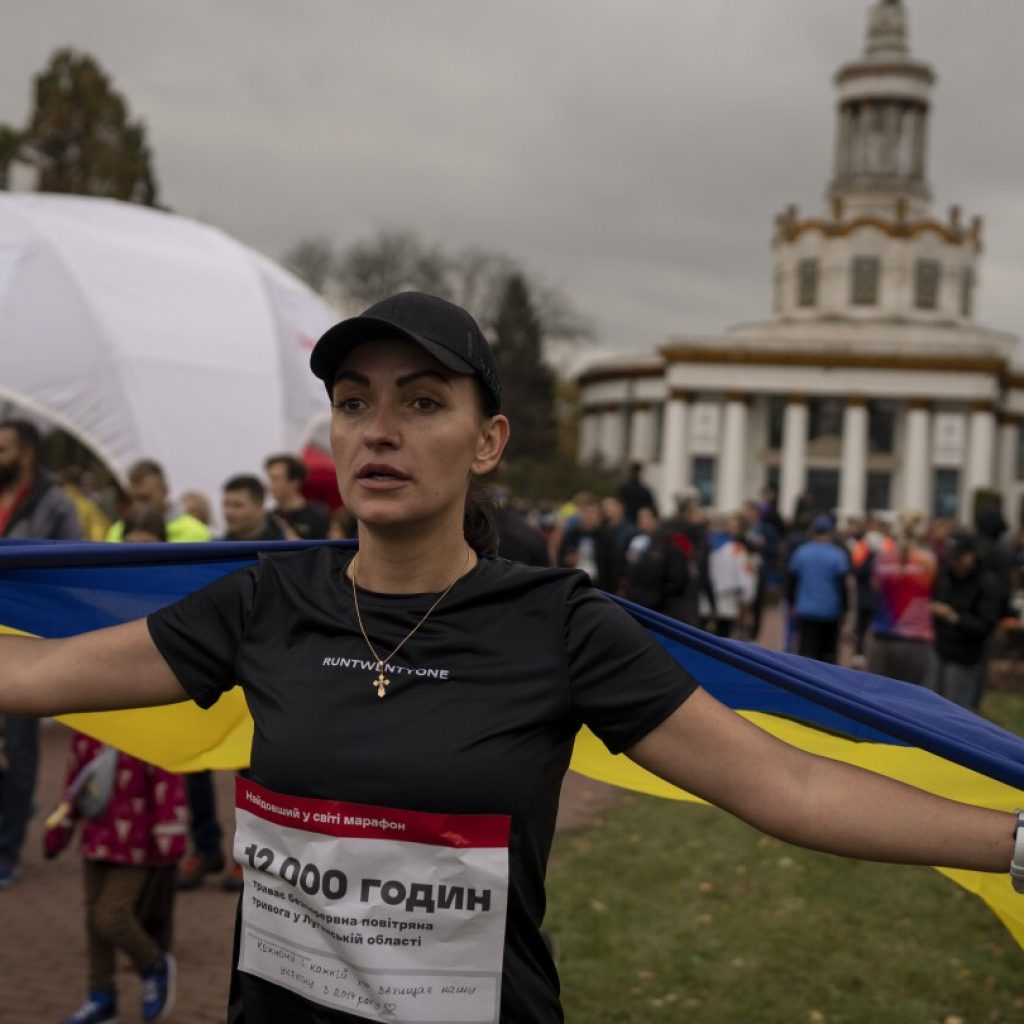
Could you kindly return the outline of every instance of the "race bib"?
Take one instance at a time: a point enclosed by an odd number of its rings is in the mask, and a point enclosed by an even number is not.
[[[234,857],[244,871],[239,969],[289,989],[317,1003],[375,1021],[498,1024],[508,885],[509,816],[432,814],[282,795],[237,776]]]

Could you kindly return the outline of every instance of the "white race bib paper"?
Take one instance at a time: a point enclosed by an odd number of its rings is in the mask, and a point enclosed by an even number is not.
[[[239,969],[295,992],[311,1001],[375,1021],[498,1024],[508,886],[508,815],[432,814],[282,795],[240,777],[236,781],[236,828],[234,854],[244,873]]]

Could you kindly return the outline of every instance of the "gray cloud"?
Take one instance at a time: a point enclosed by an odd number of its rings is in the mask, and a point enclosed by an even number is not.
[[[0,119],[20,122],[30,107],[29,80],[58,45],[72,45],[96,55],[149,127],[165,201],[180,212],[212,222],[275,257],[303,236],[326,235],[341,245],[381,226],[416,228],[426,239],[505,250],[567,292],[593,319],[608,344],[644,349],[672,334],[710,331],[769,312],[769,240],[773,215],[790,201],[808,210],[821,208],[833,142],[833,71],[861,50],[867,1],[822,4],[819,0],[655,0],[626,4],[609,0],[518,0],[513,5],[473,0],[360,0],[184,0],[157,8],[124,0],[6,0],[4,35],[15,41],[0,69]],[[1024,31],[1024,7],[1014,0],[968,5],[952,0],[910,3],[912,50],[939,72],[932,123],[930,172],[938,211],[955,202],[987,219],[979,314],[993,326],[1024,333],[1018,281],[1024,268],[1024,139],[1016,126],[1024,73],[1016,51]]]

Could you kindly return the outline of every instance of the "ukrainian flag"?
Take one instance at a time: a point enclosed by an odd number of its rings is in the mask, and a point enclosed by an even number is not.
[[[1024,740],[919,687],[714,637],[638,606],[620,602],[713,696],[781,739],[811,752],[861,766],[955,800],[1008,811],[1019,805],[1024,784]],[[261,550],[300,548],[304,543],[219,543],[156,545],[128,545],[4,542],[0,544],[0,631],[51,637],[68,636],[141,617],[237,569],[252,564]],[[126,751],[175,771],[243,767],[248,761],[253,726],[240,691],[235,689],[206,712],[188,702],[164,708],[64,716],[62,722]],[[592,778],[662,797],[687,800],[696,798],[655,778],[624,757],[613,757],[586,729],[578,736],[571,767]],[[983,899],[1024,947],[1024,900],[1014,894],[1008,876],[942,869],[944,874]]]

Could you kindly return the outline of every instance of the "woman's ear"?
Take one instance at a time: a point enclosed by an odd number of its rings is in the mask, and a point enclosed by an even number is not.
[[[510,435],[510,425],[506,416],[498,414],[484,420],[479,434],[476,455],[471,468],[474,474],[480,476],[486,475],[496,468],[507,446]]]

